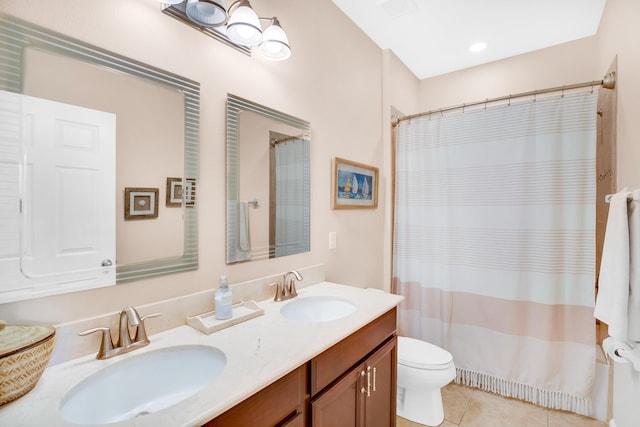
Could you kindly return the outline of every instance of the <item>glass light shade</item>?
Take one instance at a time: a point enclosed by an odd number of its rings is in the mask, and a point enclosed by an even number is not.
[[[227,20],[227,16],[223,1],[218,0],[188,0],[185,11],[186,14],[189,19],[199,25],[207,27],[216,27],[224,25]]]
[[[285,60],[291,56],[291,49],[289,45],[288,39],[284,31],[275,18],[272,23],[263,33],[263,40],[259,48],[260,53],[266,58],[273,60]]]
[[[251,46],[259,44],[262,39],[262,31],[258,17],[253,10],[248,4],[248,2],[243,2],[243,4],[236,8],[229,20],[226,33],[229,38],[234,42],[242,45]]]

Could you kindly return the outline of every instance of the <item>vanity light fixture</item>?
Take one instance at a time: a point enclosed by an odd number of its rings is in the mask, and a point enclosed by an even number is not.
[[[288,39],[277,17],[267,18],[258,16],[252,8],[248,0],[236,0],[226,10],[224,0],[185,0],[159,0],[166,4],[179,4],[185,2],[185,13],[189,20],[202,27],[218,28],[235,44],[250,47],[259,46],[258,50],[265,58],[278,61],[287,59],[292,54]],[[270,21],[270,25],[263,31],[260,20]]]

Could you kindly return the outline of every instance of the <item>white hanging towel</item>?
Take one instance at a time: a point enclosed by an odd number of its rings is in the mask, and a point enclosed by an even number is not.
[[[633,201],[628,207],[628,197],[632,194],[625,188],[612,196],[610,203],[599,277],[599,289],[594,311],[595,317],[606,323],[609,328],[609,335],[619,342],[629,342],[640,341],[640,287],[640,259],[634,259],[640,257],[640,207],[637,201]]]
[[[250,251],[251,249],[250,237],[249,228],[249,213],[248,202],[244,200],[238,201],[238,222],[239,244],[239,251]]]
[[[233,262],[246,260],[251,258],[251,253],[248,224],[248,213],[246,206],[244,210],[245,214],[243,216],[247,221],[241,220],[242,201],[232,200],[228,200],[227,205],[227,258]],[[248,250],[242,250],[240,246],[243,239],[245,245],[249,245]]]
[[[634,190],[633,195],[633,199],[628,206],[629,238],[629,255],[630,259],[629,276],[629,291],[627,315],[627,336],[629,341],[634,342],[640,342],[640,190]]]

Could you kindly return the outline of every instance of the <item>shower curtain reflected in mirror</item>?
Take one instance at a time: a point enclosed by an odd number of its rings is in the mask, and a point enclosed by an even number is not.
[[[310,246],[309,225],[309,183],[310,177],[309,162],[305,160],[310,158],[310,147],[309,140],[296,136],[271,138],[271,159],[272,171],[270,175],[272,183],[270,199],[272,204],[270,208],[276,213],[270,216],[270,247],[274,249],[269,258],[295,254],[308,251]]]
[[[394,214],[393,291],[406,297],[399,309],[399,333],[434,343],[452,352],[457,369],[457,382],[553,408],[588,414],[595,363],[595,330],[593,314],[595,271],[595,159],[597,90],[470,110],[420,117],[400,122],[396,129],[396,181]]]

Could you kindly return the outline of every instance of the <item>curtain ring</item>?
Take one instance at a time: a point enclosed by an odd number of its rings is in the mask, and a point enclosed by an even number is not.
[[[485,110],[487,109],[488,99],[489,98],[485,98],[484,108]]]
[[[562,87],[561,96],[561,98],[564,98],[564,93],[565,89],[566,88]]]
[[[534,95],[533,102],[535,103],[537,99],[537,90],[534,91]]]
[[[510,93],[508,101],[508,106],[512,105],[511,104],[511,99],[512,95]]]

